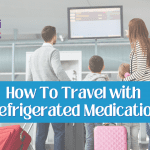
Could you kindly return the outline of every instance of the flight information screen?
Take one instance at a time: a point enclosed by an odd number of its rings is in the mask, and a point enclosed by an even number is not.
[[[105,7],[93,8],[68,8],[68,32],[69,38],[103,38],[118,37],[122,37],[123,35],[122,29],[123,27],[122,12],[122,8],[120,5],[119,7],[115,7],[111,8],[112,7],[103,8]]]

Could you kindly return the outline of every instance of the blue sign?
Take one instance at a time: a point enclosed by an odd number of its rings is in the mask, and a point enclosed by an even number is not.
[[[0,97],[1,101],[0,106],[0,122],[36,122],[40,123],[44,122],[67,123],[98,123],[102,122],[119,123],[123,122],[126,123],[135,123],[150,122],[150,82],[92,82],[79,81],[75,82],[1,82],[0,93]]]

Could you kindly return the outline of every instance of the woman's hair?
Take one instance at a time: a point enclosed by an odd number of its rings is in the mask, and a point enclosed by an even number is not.
[[[139,18],[136,18],[132,19],[129,23],[129,38],[131,46],[131,48],[136,50],[136,41],[138,41],[140,45],[140,46],[142,49],[143,54],[146,55],[147,55],[147,66],[150,67],[150,41],[148,37],[149,35],[147,28],[143,20]]]
[[[126,63],[122,63],[119,67],[118,71],[119,73],[118,74],[121,79],[122,79],[126,78],[124,76],[126,72],[130,73],[130,65]]]

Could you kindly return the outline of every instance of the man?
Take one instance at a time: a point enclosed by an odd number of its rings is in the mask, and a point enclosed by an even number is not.
[[[42,31],[42,37],[44,41],[44,44],[32,54],[29,64],[29,68],[27,76],[27,81],[70,81],[70,80],[67,75],[63,69],[61,65],[59,53],[59,51],[52,46],[56,43],[57,36],[56,38],[56,31],[55,27],[50,26],[46,26]],[[54,132],[54,150],[64,150],[65,148],[65,124],[63,123],[52,123],[52,125]],[[45,150],[45,142],[47,138],[49,127],[49,123],[39,123],[37,124],[36,143],[36,150]]]

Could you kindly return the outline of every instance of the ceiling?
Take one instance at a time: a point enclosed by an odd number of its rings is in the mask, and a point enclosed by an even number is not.
[[[0,0],[0,18],[2,23],[2,27],[1,30],[2,34],[9,34],[13,33],[13,29],[18,29],[19,33],[21,34],[40,33],[43,27],[47,25],[52,25],[56,27],[57,28],[57,32],[65,34],[67,34],[67,7],[72,7],[101,6],[122,5],[123,5],[124,30],[128,28],[128,23],[131,19],[136,17],[141,18],[145,21],[149,31],[150,31],[150,16],[149,18],[150,10],[150,1],[148,0],[12,0]]]

